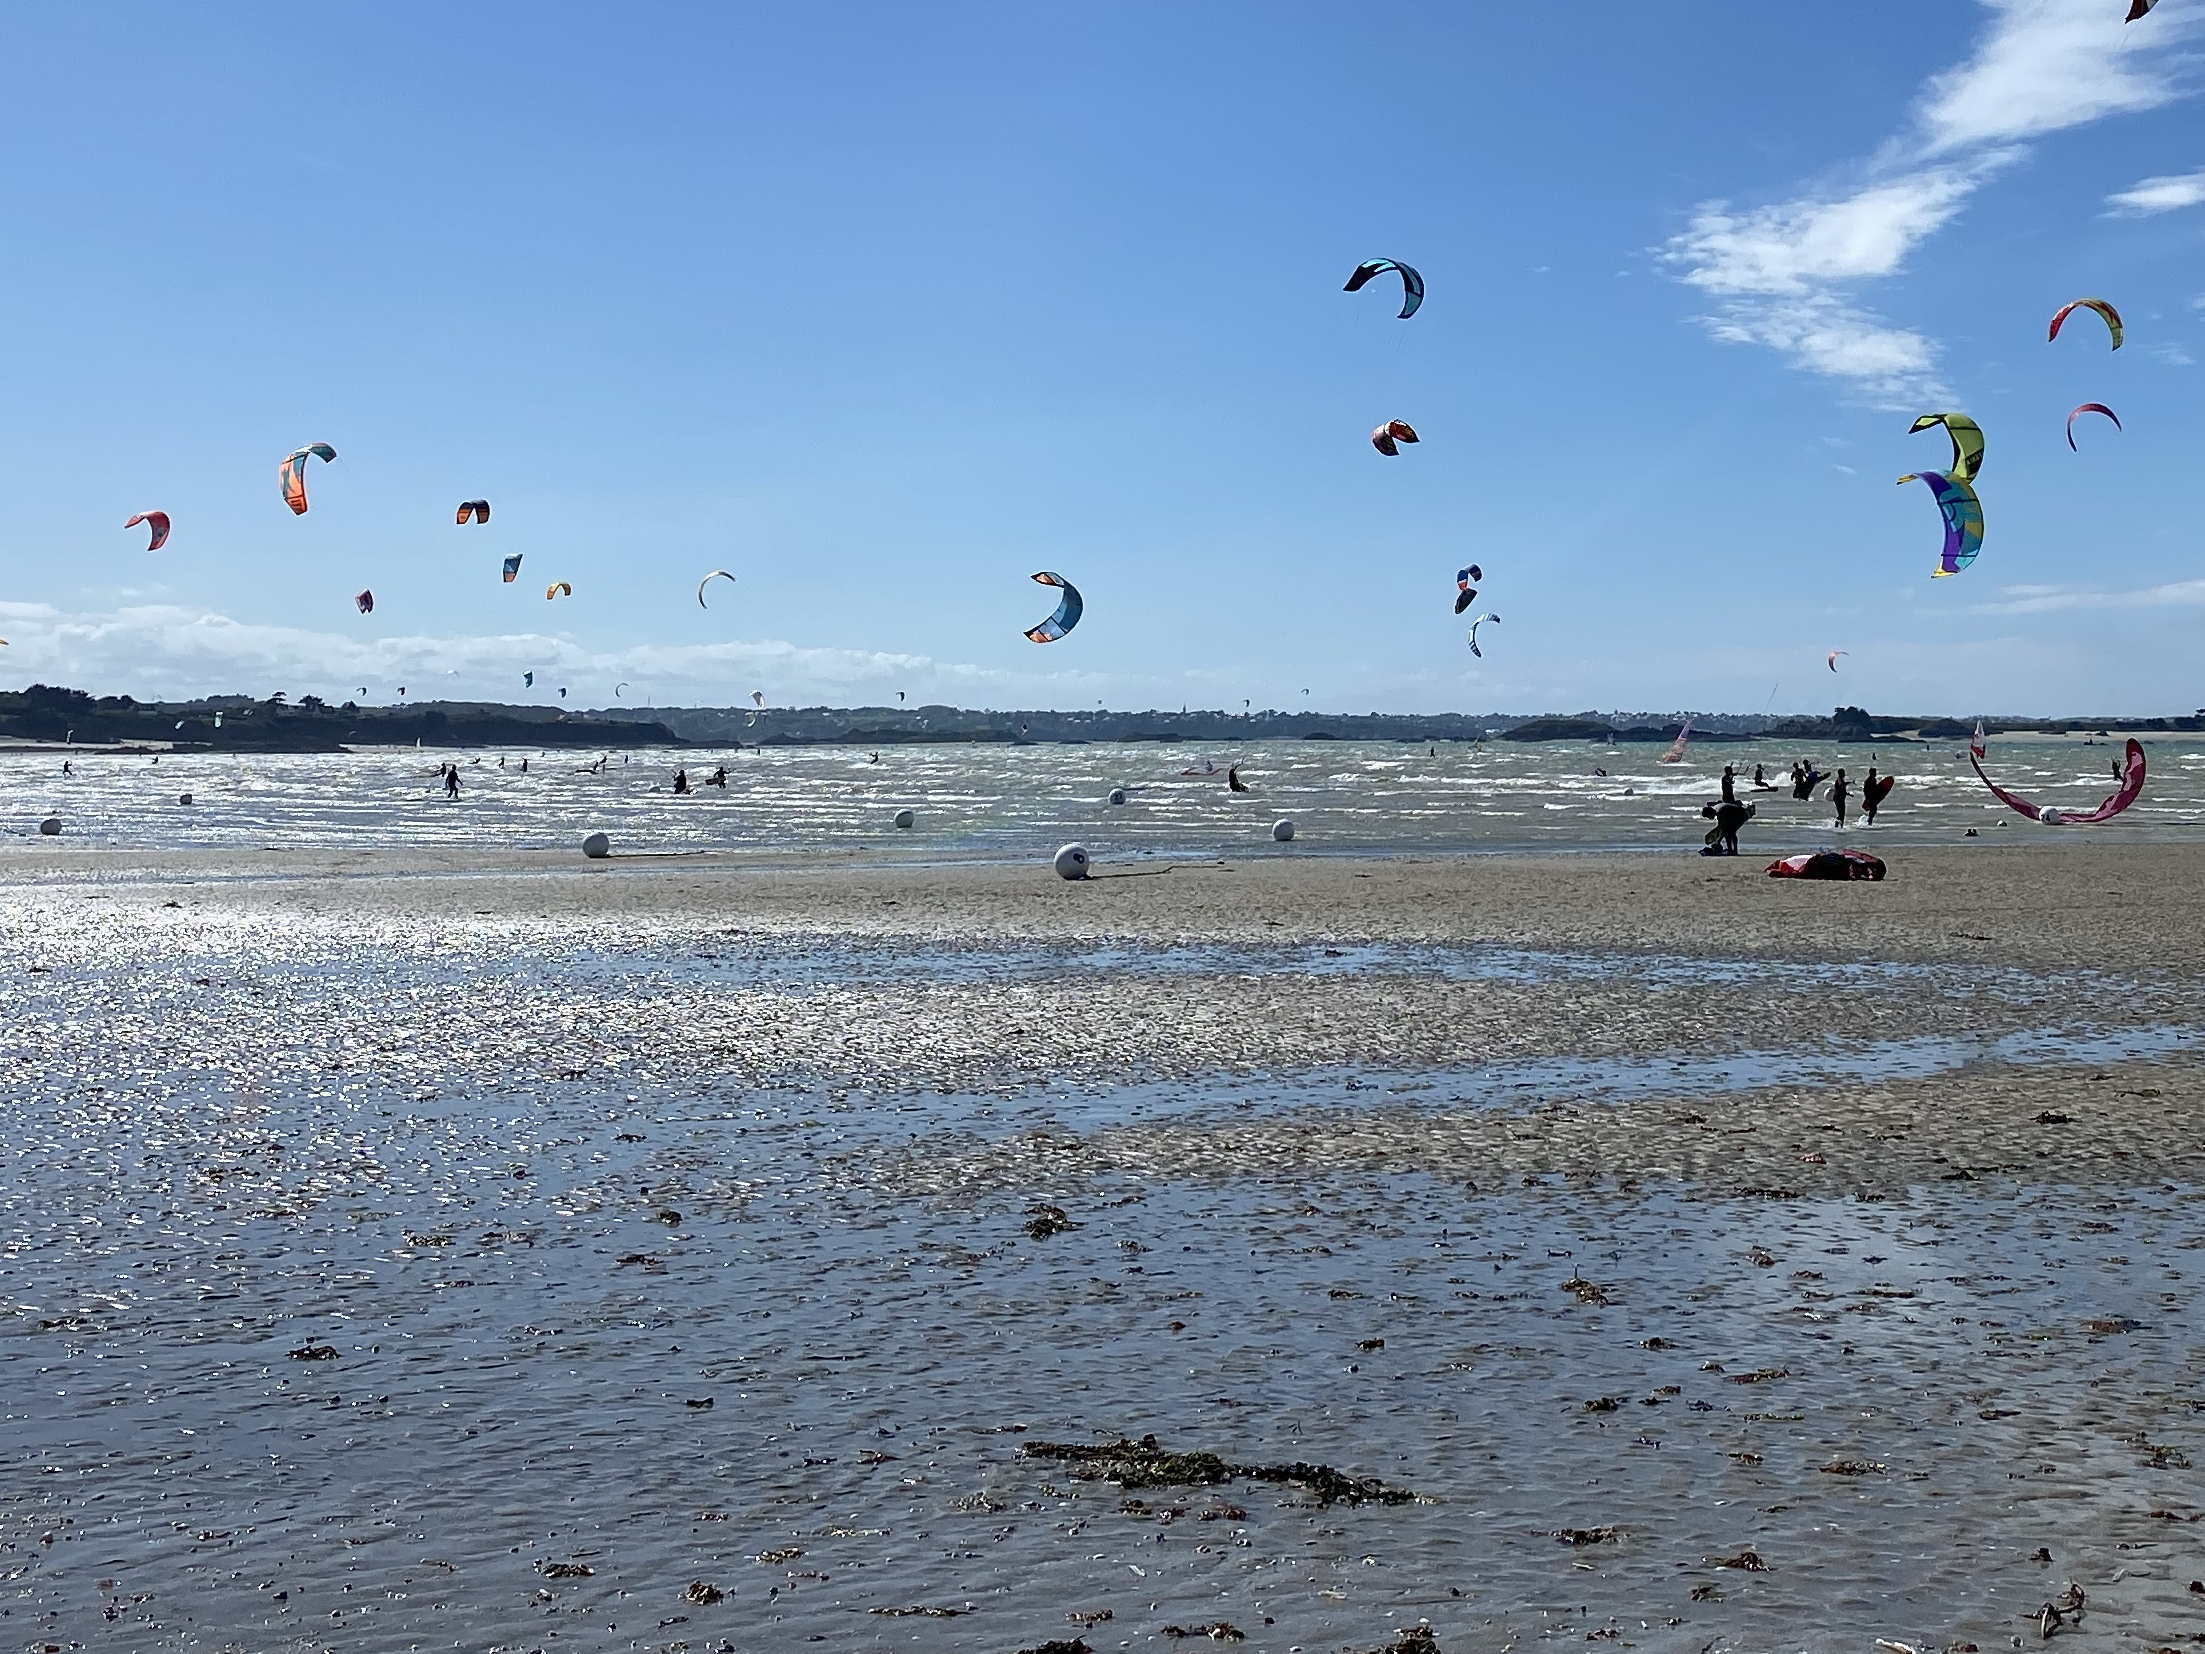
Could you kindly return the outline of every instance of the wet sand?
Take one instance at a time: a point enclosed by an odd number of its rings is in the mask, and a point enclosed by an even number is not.
[[[1063,885],[1043,868],[840,855],[613,859],[466,853],[122,853],[35,844],[0,846],[0,1085],[13,1151],[0,1183],[0,1539],[25,1644],[125,1648],[904,1648],[1173,1647],[1223,1621],[1256,1650],[1381,1650],[1425,1619],[1443,1650],[1609,1641],[1660,1649],[2031,1644],[2072,1582],[2085,1601],[2058,1632],[2144,1650],[2205,1641],[2195,1459],[2205,1454],[2205,1311],[2201,1311],[2205,848],[2070,843],[1898,851],[1883,885],[1793,885],[1692,855],[1369,860],[1281,853]],[[1243,1466],[1319,1465],[1414,1492],[1411,1504],[1324,1502],[1322,1476],[1128,1488],[1019,1447],[1123,1435]]]

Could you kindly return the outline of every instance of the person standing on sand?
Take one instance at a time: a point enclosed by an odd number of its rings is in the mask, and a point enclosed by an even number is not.
[[[1830,796],[1835,809],[1835,823],[1840,828],[1845,827],[1849,792],[1845,769],[1839,768],[1831,787]]]

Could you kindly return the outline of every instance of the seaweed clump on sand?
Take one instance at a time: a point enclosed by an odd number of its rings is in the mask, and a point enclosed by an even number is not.
[[[1162,1448],[1153,1434],[1136,1441],[1127,1438],[1101,1445],[1036,1441],[1021,1444],[1021,1456],[1055,1459],[1071,1463],[1075,1479],[1113,1481],[1126,1488],[1214,1485],[1238,1478],[1299,1485],[1313,1493],[1323,1505],[1372,1503],[1394,1505],[1412,1502],[1417,1496],[1409,1490],[1388,1487],[1377,1478],[1354,1478],[1328,1466],[1303,1462],[1277,1465],[1232,1464],[1213,1452],[1173,1452]]]
[[[1396,1633],[1396,1640],[1383,1649],[1372,1651],[1372,1654],[1442,1654],[1435,1636],[1427,1622],[1420,1622],[1417,1626]]]

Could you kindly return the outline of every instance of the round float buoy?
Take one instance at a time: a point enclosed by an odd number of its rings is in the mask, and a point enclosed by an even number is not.
[[[599,831],[587,835],[582,844],[583,855],[590,859],[606,859],[610,853],[610,840],[606,833]]]
[[[905,830],[912,829],[915,825],[915,812],[908,807],[895,812],[894,823],[896,828]]]
[[[1121,788],[1114,788],[1109,792],[1107,802],[1111,805],[1116,806],[1126,804],[1126,792]]]
[[[188,791],[179,796],[179,804],[185,806],[191,806],[194,802],[194,795]]]
[[[1272,826],[1272,837],[1279,842],[1288,842],[1294,838],[1296,830],[1295,824],[1291,818],[1281,818]]]
[[[1082,845],[1075,843],[1060,847],[1053,859],[1054,869],[1060,878],[1070,881],[1082,880],[1088,877],[1090,861],[1088,853]]]
[[[2055,808],[2048,807],[2040,809],[2037,819],[2041,824],[2056,825],[2063,824],[2065,818],[2063,813]]]
[[[62,819],[56,816],[43,819],[39,824],[38,830],[41,835],[48,836],[59,836],[63,829]]]

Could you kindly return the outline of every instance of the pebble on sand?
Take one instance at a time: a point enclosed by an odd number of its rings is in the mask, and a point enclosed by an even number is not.
[[[585,857],[592,859],[604,859],[610,855],[610,841],[608,835],[601,831],[589,834],[582,843],[582,850]]]
[[[897,811],[894,817],[894,825],[899,829],[909,830],[915,826],[915,812],[907,807]]]
[[[1053,866],[1059,877],[1069,881],[1087,879],[1089,870],[1089,856],[1083,845],[1072,843],[1059,848],[1053,859]]]
[[[1272,825],[1271,833],[1274,840],[1282,843],[1291,841],[1295,837],[1296,827],[1292,818],[1281,818]]]

